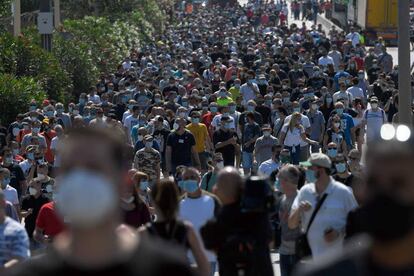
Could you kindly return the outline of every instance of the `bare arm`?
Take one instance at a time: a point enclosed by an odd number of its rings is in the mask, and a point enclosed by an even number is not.
[[[187,238],[192,252],[195,258],[199,272],[199,275],[203,276],[207,276],[210,275],[210,266],[207,257],[202,248],[201,242],[200,241],[197,237],[195,233],[194,229],[190,224],[186,224],[187,232]]]

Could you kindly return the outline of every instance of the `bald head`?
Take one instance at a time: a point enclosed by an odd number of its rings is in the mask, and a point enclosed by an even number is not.
[[[243,188],[243,180],[238,170],[233,167],[224,167],[219,173],[217,177],[217,182],[215,186],[215,193],[219,198],[224,205],[231,204],[237,202],[240,198],[241,192]]]

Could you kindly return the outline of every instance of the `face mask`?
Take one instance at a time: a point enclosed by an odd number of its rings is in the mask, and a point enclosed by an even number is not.
[[[137,139],[138,141],[142,141],[143,139],[143,135],[138,135]]]
[[[13,136],[17,136],[19,134],[20,130],[19,128],[13,128],[12,131]]]
[[[176,130],[180,129],[179,128],[179,124],[175,123],[173,125],[173,129]]]
[[[237,89],[241,88],[240,87],[240,84],[236,84],[233,86]]]
[[[234,113],[236,110],[236,106],[233,106],[233,105],[229,107],[231,113]]]
[[[263,134],[265,137],[269,137],[270,136],[270,132],[268,131],[264,131]]]
[[[53,191],[53,186],[51,185],[47,185],[46,188],[46,192],[48,193],[52,193]]]
[[[37,174],[37,178],[42,179],[44,179],[46,176],[44,174],[38,173]]]
[[[79,116],[79,110],[75,109],[74,111],[73,109],[73,115],[77,116],[78,114]]]
[[[340,128],[340,123],[334,123],[334,127],[339,128]]]
[[[290,156],[280,155],[280,161],[283,165],[284,164],[290,163]]]
[[[146,148],[151,148],[153,144],[153,142],[146,142],[145,145]]]
[[[198,124],[200,121],[200,119],[198,118],[192,118],[192,123],[194,124]]]
[[[161,99],[159,98],[155,98],[155,103],[160,103],[161,101]]]
[[[129,106],[128,104],[128,109],[132,110],[134,106],[135,105],[130,104]]]
[[[63,218],[68,219],[73,227],[84,228],[91,228],[96,226],[100,223],[109,218],[109,215],[112,214],[117,207],[117,203],[119,199],[114,184],[104,176],[95,172],[81,169],[76,169],[65,175],[60,179],[57,193],[56,194],[56,206],[59,213]]]
[[[378,108],[378,104],[376,103],[371,103],[371,108],[375,109]]]
[[[293,112],[300,112],[301,108],[300,110],[300,107],[295,107],[294,109],[293,107]]]
[[[37,189],[32,187],[29,187],[29,194],[33,196],[37,194]]]
[[[79,103],[80,105],[84,105],[86,101],[84,100],[86,99],[81,98],[83,99],[79,99]]]
[[[34,160],[34,153],[28,153],[27,155],[27,159],[32,160]]]
[[[127,204],[131,204],[134,200],[134,196],[129,196],[131,197],[124,199],[126,198],[121,198],[122,201]]]
[[[326,98],[326,102],[328,106],[329,105],[332,103],[333,99],[331,98]]]
[[[31,105],[29,108],[29,111],[35,111],[37,107],[35,105]]]
[[[185,191],[189,193],[193,193],[193,192],[197,191],[198,187],[198,182],[195,180],[183,180],[181,184],[182,184],[182,186],[181,188]]]
[[[46,111],[45,115],[48,117],[53,117],[54,115],[54,111]]]
[[[285,104],[290,102],[290,98],[289,97],[285,97],[284,99],[283,97],[283,101]]]
[[[13,158],[11,157],[8,157],[4,158],[4,163],[7,164],[12,164],[13,162]]]
[[[312,104],[311,106],[312,110],[317,110],[318,109],[318,105],[316,104]]]
[[[247,109],[249,112],[253,112],[255,109],[255,107],[250,105],[249,106],[248,104]]]
[[[62,114],[63,113],[63,109],[58,109],[56,110],[57,114]]]
[[[385,192],[381,192],[364,204],[356,215],[360,216],[358,221],[362,223],[362,229],[379,241],[386,242],[390,242],[399,240],[405,237],[413,231],[414,225],[414,205],[405,204],[400,200],[394,198]]]
[[[11,179],[9,178],[4,178],[2,181],[2,189],[5,189],[7,186],[8,185],[10,184]]]
[[[328,149],[327,151],[327,155],[331,158],[333,158],[337,156],[337,149]]]
[[[149,182],[147,181],[141,181],[140,184],[140,189],[141,191],[145,191],[147,190],[149,186]]]
[[[185,118],[186,114],[185,112],[181,112],[178,114],[180,118]]]
[[[184,107],[188,107],[188,102],[184,101],[182,101],[182,106]]]
[[[342,173],[346,171],[346,163],[338,163],[334,165],[336,166],[335,167],[338,173]]]
[[[32,128],[32,132],[36,134],[40,131],[40,128],[36,127],[34,128]]]
[[[215,106],[211,107],[210,106],[210,111],[214,113],[216,113],[218,109],[216,108],[218,107],[213,107]]]
[[[341,108],[337,108],[336,111],[338,115],[342,115],[344,110]]]
[[[219,169],[223,169],[224,167],[224,162],[222,161],[216,163],[216,168]]]
[[[279,191],[282,191],[280,182],[279,178],[276,178],[275,182],[274,180],[274,184],[275,188]]]
[[[306,172],[306,179],[308,183],[313,183],[317,180],[316,176],[316,172],[313,170],[307,169]]]
[[[364,79],[365,77],[365,75],[364,74],[360,74],[358,75],[359,79]]]

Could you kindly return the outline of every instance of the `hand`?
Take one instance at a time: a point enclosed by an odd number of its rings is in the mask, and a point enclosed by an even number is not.
[[[327,243],[331,243],[335,241],[339,236],[339,232],[331,228],[329,228],[325,230],[324,234],[324,238]]]
[[[305,212],[310,210],[312,206],[310,202],[306,201],[302,201],[300,204],[299,209],[301,212]]]

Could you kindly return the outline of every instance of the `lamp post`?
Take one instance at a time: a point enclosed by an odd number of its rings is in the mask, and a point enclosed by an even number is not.
[[[410,45],[409,34],[410,18],[409,14],[410,10],[410,1],[406,0],[399,0],[398,3],[398,61],[399,67],[398,71],[399,97],[399,119],[400,123],[405,124],[410,126],[412,122],[412,99],[411,86],[410,63]]]
[[[13,30],[14,36],[19,36],[21,33],[21,4],[20,0],[14,0],[13,7]]]

